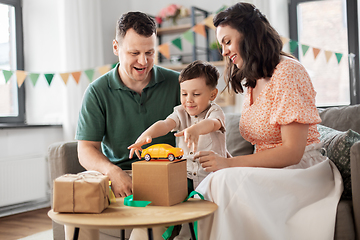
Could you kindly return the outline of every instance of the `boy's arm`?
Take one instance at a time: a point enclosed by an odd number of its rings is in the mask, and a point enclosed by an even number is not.
[[[153,138],[155,138],[166,135],[168,133],[173,129],[176,127],[176,123],[173,119],[169,118],[166,118],[168,119],[158,121],[152,125],[139,136],[135,143],[129,146],[128,149],[130,149],[129,159],[130,158],[131,159],[134,153],[136,154],[139,159],[141,158],[139,152],[143,149],[140,147],[148,143],[151,143]]]
[[[219,130],[222,126],[220,120],[212,118],[207,118],[183,130],[175,134],[176,137],[184,136],[184,142],[186,142],[189,148],[194,150],[192,151],[196,152],[197,151],[198,141],[200,135],[204,135]]]

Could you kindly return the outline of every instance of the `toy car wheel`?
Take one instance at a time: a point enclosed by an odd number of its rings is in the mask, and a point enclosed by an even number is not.
[[[168,157],[169,162],[170,161],[174,161],[175,157],[173,154],[169,154]]]
[[[179,159],[180,159],[184,156],[182,155],[181,155],[176,158]]]
[[[150,154],[146,154],[144,158],[145,158],[146,161],[150,161],[151,159],[151,158]]]

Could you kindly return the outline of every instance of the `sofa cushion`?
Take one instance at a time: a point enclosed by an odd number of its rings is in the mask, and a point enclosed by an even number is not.
[[[320,117],[322,120],[321,125],[322,125],[341,131],[346,131],[349,129],[351,129],[356,132],[360,133],[360,104],[356,105],[354,105],[338,107],[331,107],[324,109],[318,109]]]
[[[355,240],[355,229],[353,217],[352,218],[353,201],[348,200],[344,200],[339,202],[337,209],[336,219],[335,230],[334,239],[353,240]]]
[[[341,198],[344,199],[352,199],[351,183],[350,160],[350,149],[355,142],[360,141],[360,135],[351,129],[345,132],[338,131],[328,127],[322,125],[318,125],[318,130],[320,134],[320,139],[324,144],[323,148],[325,151],[323,154],[327,156],[331,160],[332,160],[339,170],[343,179],[344,187],[344,191]]]
[[[232,156],[246,155],[251,154],[254,152],[254,148],[252,144],[244,139],[241,135],[239,129],[240,114],[231,113],[227,113],[225,116],[226,136],[226,143],[227,149]]]

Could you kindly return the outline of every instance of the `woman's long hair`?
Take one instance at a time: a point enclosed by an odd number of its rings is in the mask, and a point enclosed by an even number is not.
[[[239,43],[239,49],[243,64],[239,70],[235,64],[231,62],[229,58],[226,59],[227,63],[226,65],[225,76],[227,87],[228,89],[230,84],[232,88],[237,93],[243,93],[243,81],[245,87],[255,87],[257,79],[271,77],[280,60],[280,55],[290,56],[282,51],[283,44],[279,35],[275,29],[270,24],[266,18],[254,5],[247,3],[238,3],[218,13],[213,20],[215,27],[222,26],[229,26],[241,33],[243,38]]]

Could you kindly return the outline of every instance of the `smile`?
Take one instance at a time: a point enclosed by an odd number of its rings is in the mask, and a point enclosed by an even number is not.
[[[233,63],[236,58],[236,55],[232,55],[234,56],[230,57],[230,58]]]
[[[139,71],[143,71],[147,68],[140,68],[134,67],[135,70]]]

